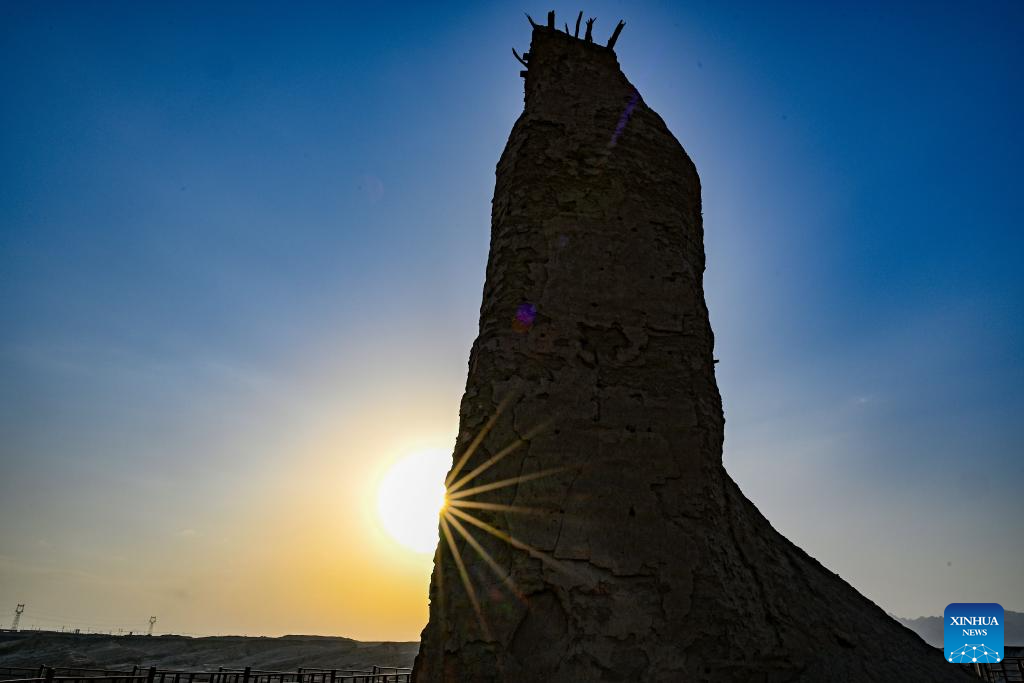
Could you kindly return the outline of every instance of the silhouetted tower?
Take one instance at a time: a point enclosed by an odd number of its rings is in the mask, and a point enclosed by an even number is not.
[[[16,606],[15,615],[11,626],[11,630],[17,631],[19,627],[20,619],[23,613],[25,608],[25,604],[19,604]]]
[[[149,626],[147,634],[149,636],[153,635],[154,626],[157,620],[157,616],[151,616],[149,619]]]
[[[918,681],[925,683],[971,680],[923,641],[775,530],[733,482],[721,463],[725,423],[715,373],[713,338],[703,291],[705,260],[700,181],[695,166],[663,121],[621,71],[613,50],[621,22],[606,45],[594,43],[592,18],[582,39],[578,30],[556,30],[553,11],[544,26],[534,23],[530,50],[518,57],[525,68],[525,105],[496,168],[489,253],[478,336],[472,348],[455,453],[430,592],[430,620],[423,632],[412,678],[417,683],[572,681],[644,681],[649,683],[763,681]]]

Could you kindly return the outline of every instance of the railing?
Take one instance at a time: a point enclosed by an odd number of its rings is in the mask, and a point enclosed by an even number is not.
[[[220,668],[216,671],[188,671],[151,668],[143,669],[135,667],[130,671],[122,671],[74,667],[41,667],[0,667],[0,682],[5,683],[411,683],[411,669],[403,667],[388,667],[374,666],[370,669],[332,669],[303,667],[294,672],[262,670],[249,668]],[[996,683],[1024,683],[1024,659],[1010,656],[997,664],[965,664],[957,665],[981,680]]]
[[[411,669],[403,667],[389,667],[373,666],[370,670],[356,669],[325,669],[309,667],[303,667],[294,672],[260,670],[248,668],[244,669],[221,668],[218,673],[234,678],[225,679],[219,678],[211,679],[210,683],[336,683],[409,683],[411,679]],[[159,680],[155,683],[168,683]],[[183,683],[181,680],[172,683]]]
[[[373,666],[370,670],[354,669],[318,669],[304,668],[294,672],[258,670],[247,667],[243,669],[220,668],[216,671],[181,671],[152,668],[141,670],[135,666],[131,672],[67,667],[52,667],[42,666],[37,668],[15,667],[0,667],[0,680],[4,683],[411,683],[411,668]]]
[[[1013,657],[1008,657],[997,663],[981,664],[974,663],[968,664],[959,665],[981,680],[1001,683],[1024,682],[1024,659]]]

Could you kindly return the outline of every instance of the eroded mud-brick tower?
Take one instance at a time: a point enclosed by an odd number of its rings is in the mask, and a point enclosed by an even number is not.
[[[556,29],[551,15],[546,26],[535,26],[525,62],[525,105],[497,166],[490,249],[478,336],[473,346],[439,547],[430,592],[430,614],[413,675],[417,683],[496,681],[946,681],[965,677],[940,654],[774,530],[731,480],[721,464],[724,422],[702,280],[705,263],[699,177],[685,150],[621,72],[613,49],[574,35]]]

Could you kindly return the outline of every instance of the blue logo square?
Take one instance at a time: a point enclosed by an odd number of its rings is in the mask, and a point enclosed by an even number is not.
[[[997,603],[952,603],[946,607],[944,614],[944,646],[945,656],[948,662],[988,664],[1002,661],[1004,654],[1004,609]]]

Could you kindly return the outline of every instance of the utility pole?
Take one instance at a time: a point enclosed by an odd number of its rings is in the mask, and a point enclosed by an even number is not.
[[[157,620],[157,616],[151,616],[149,619],[149,627],[147,635],[152,636],[153,634],[154,626]]]
[[[17,604],[13,621],[11,627],[11,631],[17,631],[19,626],[20,619],[25,609],[25,604]]]

